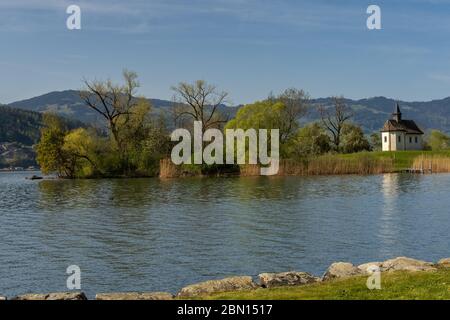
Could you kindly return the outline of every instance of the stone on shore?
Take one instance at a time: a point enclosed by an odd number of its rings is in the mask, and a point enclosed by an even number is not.
[[[381,264],[381,272],[406,271],[416,272],[421,271],[434,271],[438,270],[433,266],[433,263],[428,262],[414,259],[405,257],[397,257],[399,258],[392,259],[385,261]]]
[[[88,300],[83,292],[63,292],[62,293],[58,293],[36,294],[28,294],[20,295],[12,299],[15,300]]]
[[[173,300],[173,295],[169,293],[165,292],[125,292],[123,293],[101,293],[96,295],[96,300]]]
[[[299,272],[291,271],[293,272],[275,273],[263,273],[258,275],[260,284],[263,288],[268,288],[284,286],[295,286],[308,284],[320,281],[320,278],[315,277],[309,273],[303,272]]]
[[[354,276],[361,275],[362,271],[353,265],[354,264],[343,262],[334,262],[328,269],[325,273],[322,278],[322,281],[325,281],[333,279],[342,278],[346,278]]]
[[[177,297],[184,298],[196,297],[201,295],[224,292],[244,290],[250,290],[259,287],[253,282],[252,277],[248,276],[239,276],[237,277],[231,277],[219,280],[212,280],[190,285],[183,288],[180,291],[177,295]]]
[[[439,260],[438,265],[438,266],[448,268],[450,268],[450,258],[446,258]]]
[[[368,263],[362,264],[357,267],[362,273],[368,275],[372,273],[374,268],[379,268],[379,269],[381,272],[382,262],[370,262]]]

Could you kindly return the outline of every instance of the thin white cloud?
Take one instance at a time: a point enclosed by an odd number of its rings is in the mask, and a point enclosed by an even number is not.
[[[450,75],[448,74],[432,73],[428,75],[428,77],[429,79],[441,82],[448,84],[450,83]]]
[[[262,0],[194,0],[189,1],[181,0],[152,0],[148,1],[138,0],[127,1],[111,0],[99,0],[95,1],[79,0],[3,0],[0,4],[0,17],[8,15],[11,10],[16,14],[33,14],[37,11],[63,11],[69,4],[76,4],[80,6],[84,15],[94,15],[98,18],[110,16],[121,18],[121,25],[116,27],[121,30],[128,29],[128,32],[143,33],[152,30],[154,26],[164,24],[165,19],[188,23],[194,21],[206,20],[212,17],[231,19],[244,23],[262,23],[268,25],[286,25],[301,28],[348,28],[364,17],[364,8],[344,6],[338,3],[332,4],[327,4],[305,1],[293,3],[285,0],[276,1]],[[96,25],[99,29],[108,30],[114,29],[114,24],[100,25],[97,20]],[[23,23],[33,25],[33,19],[24,19]]]

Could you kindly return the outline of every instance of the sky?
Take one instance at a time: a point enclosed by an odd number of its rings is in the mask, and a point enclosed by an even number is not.
[[[302,88],[314,98],[341,95],[354,99],[382,96],[409,101],[440,99],[450,95],[450,0],[391,0],[385,1],[341,0],[160,0],[0,0],[0,102],[8,103],[53,91],[82,88],[82,79],[97,80],[110,79],[119,82],[123,68],[138,72],[141,85],[138,93],[151,98],[172,99],[171,87],[182,81],[190,82],[203,79],[228,92],[231,104],[242,104],[265,98],[271,92],[277,93],[289,87]],[[66,8],[73,3],[81,8],[81,30],[68,30],[66,26]],[[366,25],[367,7],[373,3],[381,8],[381,30],[369,30]]]

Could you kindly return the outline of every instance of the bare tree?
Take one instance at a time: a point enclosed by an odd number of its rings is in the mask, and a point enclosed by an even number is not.
[[[278,96],[274,98],[272,94],[269,95],[269,99],[274,99],[283,103],[285,106],[281,115],[280,128],[280,142],[283,143],[287,141],[293,137],[297,132],[299,128],[299,119],[303,117],[308,113],[310,105],[310,100],[309,95],[302,90],[294,88],[289,88],[282,93]]]
[[[353,115],[353,111],[347,106],[343,97],[333,97],[333,107],[328,109],[321,105],[317,108],[321,117],[322,123],[326,130],[330,133],[335,150],[339,152],[340,148],[342,131],[344,125]]]
[[[94,81],[90,82],[86,80],[84,82],[85,88],[81,91],[80,96],[87,106],[94,110],[106,120],[109,128],[119,150],[122,150],[122,140],[119,131],[119,125],[127,121],[132,112],[132,109],[137,106],[138,101],[134,96],[139,85],[137,79],[137,75],[134,71],[123,70],[124,85],[119,85],[113,84],[110,80],[106,81]]]
[[[104,81],[84,81],[85,87],[81,92],[80,96],[87,106],[95,111],[106,120],[108,128],[120,161],[120,170],[125,170],[132,171],[132,166],[130,160],[132,149],[141,138],[139,134],[143,133],[145,118],[150,109],[150,104],[145,98],[136,98],[136,92],[139,85],[136,72],[124,70],[123,75],[124,84],[113,84],[110,80]]]
[[[202,134],[209,128],[218,127],[228,121],[221,113],[219,107],[223,105],[227,102],[228,92],[220,91],[213,85],[211,85],[201,79],[191,84],[183,82],[171,88],[174,92],[174,108],[173,110],[175,118],[178,121],[185,119],[191,119],[194,121],[202,121]]]

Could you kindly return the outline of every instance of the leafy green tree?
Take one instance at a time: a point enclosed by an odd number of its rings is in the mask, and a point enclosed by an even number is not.
[[[341,148],[342,152],[347,153],[354,153],[364,151],[368,151],[372,149],[369,142],[366,138],[360,126],[354,125],[356,124],[345,123],[342,128],[342,138],[341,142],[342,142]]]
[[[170,147],[171,143],[169,133],[167,127],[167,118],[162,113],[158,114],[146,115],[140,119],[140,115],[136,115],[137,119],[134,120],[134,125],[130,127],[130,155],[131,157],[130,162],[133,166],[133,170],[140,175],[157,174],[159,165],[159,160],[170,155]]]
[[[297,134],[299,127],[299,120],[309,112],[310,104],[310,97],[305,91],[294,88],[288,88],[279,95],[274,98],[271,94],[268,100],[275,102],[280,102],[285,106],[280,111],[279,119],[280,133],[280,142],[284,143],[292,139]]]
[[[239,109],[235,118],[228,122],[225,127],[227,129],[241,129],[245,130],[252,129],[258,130],[259,129],[279,129],[280,136],[286,136],[286,132],[282,131],[283,129],[282,121],[283,119],[282,115],[286,106],[280,101],[268,99],[269,100],[260,101],[246,105]],[[286,157],[289,149],[288,143],[292,141],[281,141],[280,137],[280,154],[282,157]]]
[[[432,130],[427,140],[427,143],[431,149],[431,150],[435,151],[446,150],[450,148],[450,137],[444,133],[438,130]]]
[[[280,129],[281,115],[282,110],[285,108],[284,104],[275,100],[264,100],[249,104],[248,104],[239,109],[235,118],[231,120],[227,123],[226,128],[255,129]]]
[[[293,144],[290,152],[289,152],[291,156],[298,158],[309,156],[321,155],[330,151],[331,149],[331,141],[329,137],[324,130],[320,125],[316,123],[312,123],[304,127],[299,130]]]
[[[381,136],[379,132],[375,132],[370,135],[370,141],[371,149],[374,151],[381,151],[382,147],[382,143]]]
[[[285,158],[289,156],[299,127],[299,119],[306,114],[308,107],[308,97],[303,91],[295,89],[288,89],[280,95],[276,97],[269,97],[268,99],[243,106],[237,113],[235,118],[227,123],[226,128],[241,129],[247,130],[248,129],[279,129],[280,139],[280,155]]]
[[[125,174],[129,175],[137,169],[136,159],[141,150],[141,143],[147,138],[148,130],[148,123],[150,115],[151,106],[146,99],[140,99],[136,101],[136,105],[131,109],[129,113],[123,115],[117,119],[116,128],[119,133],[120,145],[122,149],[122,160],[123,164],[122,168]]]
[[[67,130],[58,116],[49,113],[44,115],[43,120],[44,126],[41,130],[41,138],[39,142],[36,146],[37,157],[37,161],[40,166],[42,172],[45,174],[56,172],[60,176],[65,176],[72,177],[74,173],[71,169],[67,155],[63,150],[64,140]]]
[[[71,167],[72,176],[82,177],[93,176],[99,171],[97,165],[94,161],[96,156],[95,135],[84,128],[79,128],[71,131],[65,135],[62,150],[66,156],[67,162]]]

